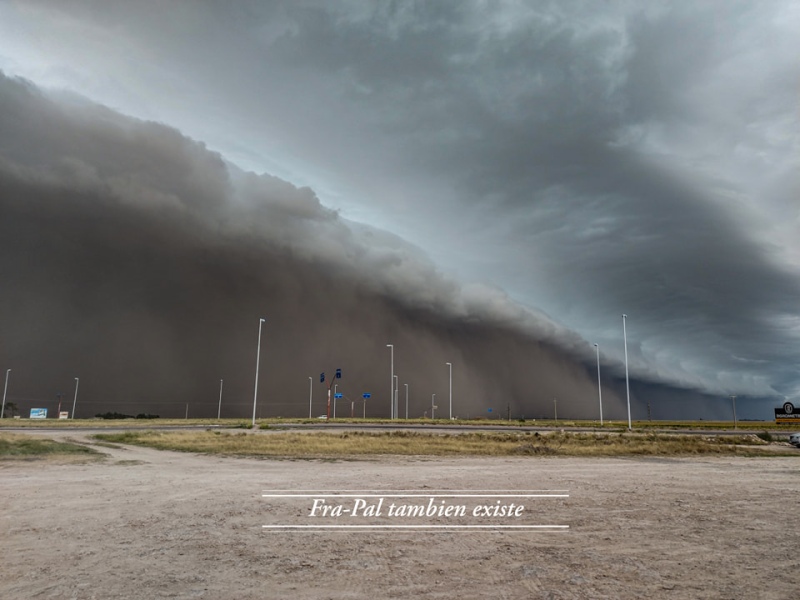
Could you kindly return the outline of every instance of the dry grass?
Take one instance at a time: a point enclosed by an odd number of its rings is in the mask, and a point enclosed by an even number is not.
[[[19,434],[7,433],[0,433],[0,459],[6,460],[11,459],[21,459],[48,458],[56,456],[63,457],[67,456],[79,458],[96,458],[101,455],[95,450],[84,445],[66,442],[57,442],[53,440]]]
[[[148,427],[218,427],[222,429],[249,429],[252,422],[248,419],[123,419],[119,420],[89,419],[13,419],[5,418],[0,421],[0,428],[49,428],[112,428],[116,429]],[[364,424],[377,425],[386,424],[395,426],[404,424],[436,428],[449,425],[506,427],[512,432],[521,427],[579,427],[600,431],[621,433],[627,431],[627,421],[606,421],[601,429],[598,421],[588,420],[564,420],[540,419],[536,420],[474,419],[467,420],[429,419],[390,420],[384,419],[338,418],[330,423],[359,425]],[[733,430],[733,422],[721,421],[633,421],[634,431],[669,430],[675,429],[722,430]],[[328,423],[315,418],[278,418],[257,419],[258,426],[267,429],[298,424],[325,427]],[[777,424],[771,421],[744,421],[737,424],[742,433],[800,429],[800,424]]]
[[[590,456],[736,454],[743,455],[761,454],[760,449],[765,443],[751,435],[721,438],[705,436],[601,433],[514,433],[508,432],[445,434],[433,434],[402,431],[382,433],[360,432],[328,433],[303,433],[285,432],[264,435],[216,431],[194,432],[171,432],[146,431],[108,434],[97,434],[96,438],[109,442],[147,446],[159,449],[238,456],[298,457],[319,458],[377,455],[395,455],[448,456],[452,455],[521,456]]]
[[[57,428],[61,429],[84,428],[121,428],[134,427],[138,428],[145,427],[179,427],[214,426],[222,428],[251,428],[250,420],[236,419],[158,419],[70,419],[11,419],[5,418],[0,421],[0,431],[4,428],[25,429],[46,429]]]

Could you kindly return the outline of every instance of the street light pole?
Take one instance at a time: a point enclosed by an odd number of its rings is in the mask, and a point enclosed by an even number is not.
[[[449,368],[449,419],[451,420],[453,419],[452,408],[452,364],[448,362],[446,364]]]
[[[435,418],[435,407],[436,409],[435,402],[435,393],[433,393],[432,396],[432,400],[431,409],[432,407],[431,414],[431,419],[434,420]]]
[[[398,394],[399,380],[397,375],[394,375],[393,405],[394,417],[395,419],[399,419]]]
[[[336,417],[336,404],[337,396],[338,384],[334,384],[334,392],[333,409],[333,413],[332,418],[335,419]]]
[[[602,395],[601,383],[600,370],[599,346],[596,342],[594,345],[596,349],[597,361],[598,388],[599,401],[600,417],[600,422],[601,428],[603,425]]]
[[[733,414],[734,420],[734,429],[737,429],[737,423],[736,410],[735,401],[736,397],[737,396],[733,395],[729,397],[732,399]]]
[[[220,379],[220,389],[219,394],[218,411],[218,415],[217,419],[219,420],[221,415],[221,406],[223,391],[223,379]]]
[[[312,417],[312,408],[313,386],[313,379],[310,375],[309,378],[310,389],[309,396],[309,419],[313,418]]]
[[[624,343],[625,359],[626,387],[628,419],[628,431],[632,430],[630,399],[629,382],[628,359],[627,347],[626,324],[627,314],[622,314],[623,324]]]
[[[0,408],[0,419],[4,418],[3,417],[6,400],[6,395],[9,376],[11,370],[10,368],[6,370],[5,380],[3,398],[2,404],[2,408]],[[13,410],[12,413],[13,415]]]
[[[409,391],[409,387],[408,382],[404,384],[406,391],[405,414],[405,417],[407,421],[408,419],[408,400],[409,396],[408,395]]]
[[[262,326],[265,321],[265,318],[260,318],[259,321],[258,340],[257,349],[256,370],[255,374],[254,397],[254,401],[252,421],[252,426],[255,427],[256,414],[257,396],[258,383],[259,363],[260,363],[261,333]]]
[[[393,344],[386,344],[390,349],[391,356],[390,361],[391,368],[390,381],[390,419],[394,419],[394,377],[393,356],[393,352],[394,348]]]
[[[76,384],[75,388],[73,406],[71,418],[74,419],[76,403],[78,391],[79,383],[79,378],[75,377]]]

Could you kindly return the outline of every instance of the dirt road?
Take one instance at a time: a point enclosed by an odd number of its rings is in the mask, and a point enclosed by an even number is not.
[[[85,464],[42,462],[0,462],[0,597],[7,599],[209,598],[214,599],[310,598],[444,598],[625,599],[642,598],[787,599],[798,592],[797,499],[800,495],[800,458],[596,459],[556,458],[387,458],[347,461],[232,459],[122,447],[98,448],[109,456],[103,461]],[[567,524],[568,531],[472,529],[426,531],[337,529],[322,531],[264,530],[264,523],[308,523],[308,500],[263,499],[263,490],[440,490],[569,490],[569,498],[538,501],[529,508],[529,522]]]

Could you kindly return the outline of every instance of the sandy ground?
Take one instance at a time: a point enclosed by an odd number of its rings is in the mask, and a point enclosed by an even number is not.
[[[268,460],[223,458],[123,447],[103,450],[107,459],[85,464],[33,461],[0,461],[0,599],[208,598],[213,599],[312,598],[445,598],[622,599],[643,598],[785,599],[797,596],[800,585],[798,502],[800,495],[800,456],[767,458],[629,459],[525,458],[385,458],[349,461]],[[570,525],[567,531],[450,530],[428,531],[339,529],[322,531],[264,530],[264,523],[308,523],[309,500],[264,499],[263,490],[346,490],[569,490],[569,498],[528,501],[527,523]]]

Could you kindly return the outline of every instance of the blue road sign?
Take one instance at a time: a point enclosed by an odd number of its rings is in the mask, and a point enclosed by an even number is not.
[[[362,396],[365,399],[369,399],[371,397],[371,393],[363,393]]]
[[[492,408],[488,408],[488,412],[490,413],[494,410]]]
[[[341,393],[336,393],[335,392],[334,397],[338,399],[343,397],[343,394]]]

